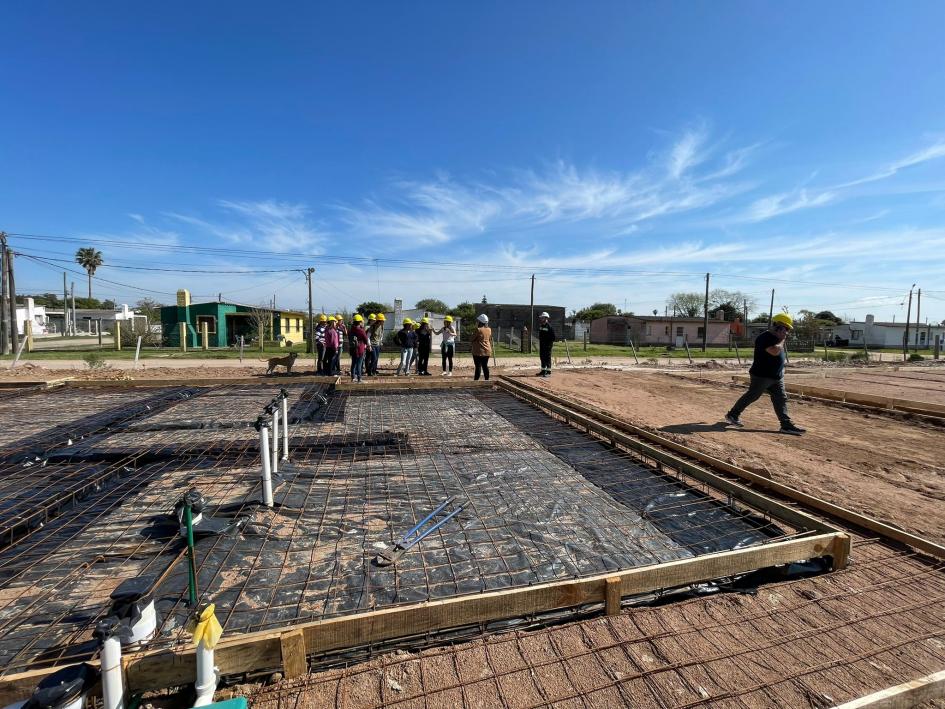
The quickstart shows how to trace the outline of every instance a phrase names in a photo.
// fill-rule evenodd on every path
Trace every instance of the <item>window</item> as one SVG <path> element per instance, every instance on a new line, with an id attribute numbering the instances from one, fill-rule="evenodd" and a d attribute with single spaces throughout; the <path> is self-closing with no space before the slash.
<path id="1" fill-rule="evenodd" d="M 664 334 L 668 336 L 670 333 L 670 326 L 666 325 L 668 326 L 665 326 L 665 332 Z"/>
<path id="2" fill-rule="evenodd" d="M 683 336 L 684 334 L 684 327 L 680 326 L 679 325 L 676 329 L 676 335 L 679 336 Z"/>
<path id="3" fill-rule="evenodd" d="M 704 327 L 699 327 L 697 330 L 697 338 L 701 340 L 705 338 L 705 331 Z"/>
<path id="4" fill-rule="evenodd" d="M 646 326 L 646 333 L 647 335 L 651 335 L 652 334 L 651 330 L 651 326 L 652 325 L 648 324 Z"/>
<path id="5" fill-rule="evenodd" d="M 216 333 L 216 317 L 208 315 L 197 315 L 197 328 L 199 332 L 203 332 L 203 324 L 206 322 L 208 333 Z"/>
<path id="6" fill-rule="evenodd" d="M 920 333 L 920 343 L 925 343 L 926 341 L 926 336 L 927 332 L 923 331 L 921 332 Z"/>
<path id="7" fill-rule="evenodd" d="M 851 330 L 851 339 L 854 340 L 858 340 L 862 338 L 863 336 L 863 330 Z"/>

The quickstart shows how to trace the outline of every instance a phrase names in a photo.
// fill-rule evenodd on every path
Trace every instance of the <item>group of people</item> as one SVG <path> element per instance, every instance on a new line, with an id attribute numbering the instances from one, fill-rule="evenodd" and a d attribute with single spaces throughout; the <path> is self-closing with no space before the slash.
<path id="1" fill-rule="evenodd" d="M 314 333 L 317 355 L 317 375 L 341 375 L 341 350 L 347 346 L 351 361 L 351 381 L 362 382 L 364 376 L 377 376 L 380 354 L 385 335 L 384 324 L 386 319 L 383 313 L 371 314 L 365 317 L 355 313 L 349 327 L 341 315 L 320 315 Z M 457 337 L 452 316 L 446 315 L 442 329 L 435 329 L 427 316 L 416 322 L 409 318 L 404 318 L 402 326 L 394 335 L 393 341 L 400 349 L 400 361 L 394 376 L 409 376 L 413 371 L 420 376 L 432 376 L 428 369 L 434 335 L 442 335 L 440 346 L 442 367 L 442 376 L 452 376 Z M 490 380 L 489 359 L 493 356 L 492 332 L 487 314 L 480 314 L 476 319 L 476 329 L 470 341 L 475 369 L 474 379 Z M 541 366 L 540 376 L 551 376 L 551 350 L 556 338 L 548 312 L 542 312 L 539 317 L 539 343 Z"/>
<path id="2" fill-rule="evenodd" d="M 441 346 L 442 376 L 452 376 L 457 333 L 454 327 L 452 316 L 446 315 L 442 329 L 435 329 L 427 316 L 416 322 L 409 318 L 405 318 L 401 329 L 394 335 L 394 342 L 401 348 L 401 357 L 395 376 L 410 375 L 412 365 L 419 376 L 432 376 L 428 369 L 432 346 L 433 335 L 442 335 Z"/>
<path id="3" fill-rule="evenodd" d="M 317 356 L 316 375 L 341 375 L 341 351 L 347 345 L 351 361 L 351 381 L 361 382 L 363 376 L 377 376 L 380 351 L 383 343 L 385 314 L 368 314 L 366 323 L 363 315 L 355 313 L 349 328 L 341 315 L 320 315 L 314 333 Z"/>

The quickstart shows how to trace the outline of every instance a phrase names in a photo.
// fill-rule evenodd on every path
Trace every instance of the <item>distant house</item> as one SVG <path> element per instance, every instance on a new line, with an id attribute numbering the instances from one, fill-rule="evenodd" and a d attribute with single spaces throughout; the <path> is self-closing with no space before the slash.
<path id="1" fill-rule="evenodd" d="M 534 311 L 534 328 L 538 327 L 538 317 L 541 312 L 548 312 L 550 324 L 559 338 L 563 337 L 565 331 L 565 318 L 566 314 L 564 306 L 543 305 L 537 304 L 533 307 L 528 304 L 480 304 L 475 305 L 476 315 L 485 314 L 489 317 L 489 325 L 492 329 L 495 336 L 499 336 L 498 330 L 502 329 L 502 336 L 512 328 L 519 332 L 523 326 L 533 329 L 531 317 Z"/>
<path id="2" fill-rule="evenodd" d="M 216 301 L 201 303 L 191 303 L 189 291 L 178 291 L 178 305 L 161 307 L 162 339 L 166 346 L 180 347 L 180 323 L 186 323 L 186 338 L 189 347 L 200 347 L 203 324 L 207 326 L 209 347 L 224 347 L 238 345 L 241 335 L 247 342 L 258 336 L 253 314 L 257 310 L 269 315 L 264 334 L 266 341 L 276 341 L 283 345 L 287 342 L 303 342 L 306 329 L 307 315 L 301 311 L 274 309 L 230 302 Z"/>
<path id="3" fill-rule="evenodd" d="M 864 321 L 852 321 L 832 328 L 833 333 L 838 337 L 849 340 L 849 347 L 865 346 L 875 348 L 902 348 L 906 335 L 906 322 L 888 322 L 876 321 L 873 315 L 867 315 Z M 923 348 L 933 346 L 937 334 L 941 341 L 945 341 L 945 327 L 938 325 L 910 323 L 909 328 L 909 346 Z"/>
<path id="4" fill-rule="evenodd" d="M 113 332 L 115 321 L 126 322 L 132 322 L 137 319 L 146 320 L 146 316 L 138 314 L 126 304 L 122 304 L 119 309 L 104 309 L 76 308 L 74 314 L 70 307 L 68 311 L 69 319 L 74 321 L 76 331 L 96 334 L 100 324 L 103 332 Z M 54 309 L 46 307 L 48 331 L 62 333 L 65 328 L 68 332 L 72 327 L 65 327 L 65 316 L 62 308 Z"/>
<path id="5" fill-rule="evenodd" d="M 33 298 L 26 296 L 24 304 L 16 306 L 17 331 L 20 336 L 24 335 L 25 321 L 29 320 L 32 324 L 32 334 L 39 335 L 47 334 L 48 330 L 47 316 L 45 306 L 36 306 Z"/>
<path id="6" fill-rule="evenodd" d="M 596 344 L 609 344 L 628 345 L 631 341 L 638 346 L 672 346 L 681 347 L 687 342 L 691 346 L 701 346 L 704 339 L 704 318 L 692 318 L 661 316 L 606 316 L 590 322 L 590 342 Z M 731 334 L 731 324 L 717 315 L 708 321 L 708 336 L 707 345 L 720 346 L 729 344 Z"/>

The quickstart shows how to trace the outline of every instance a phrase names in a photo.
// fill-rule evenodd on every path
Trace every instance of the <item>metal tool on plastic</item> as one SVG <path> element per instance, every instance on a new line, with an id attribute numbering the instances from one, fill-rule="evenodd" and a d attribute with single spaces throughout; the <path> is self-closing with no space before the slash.
<path id="1" fill-rule="evenodd" d="M 407 551 L 446 523 L 464 509 L 466 501 L 455 506 L 450 512 L 430 526 L 423 529 L 426 525 L 456 500 L 455 496 L 450 496 L 434 510 L 397 541 L 391 550 L 379 553 L 374 560 L 377 566 L 387 566 L 395 564 Z"/>

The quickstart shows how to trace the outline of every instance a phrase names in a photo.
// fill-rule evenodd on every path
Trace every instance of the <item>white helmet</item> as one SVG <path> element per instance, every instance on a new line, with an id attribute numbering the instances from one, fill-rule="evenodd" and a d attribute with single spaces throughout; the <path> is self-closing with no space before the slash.
<path id="1" fill-rule="evenodd" d="M 544 311 L 538 316 L 541 318 L 549 318 L 550 320 L 550 315 L 545 311 Z"/>
<path id="2" fill-rule="evenodd" d="M 482 324 L 488 324 L 489 320 L 488 316 L 484 313 L 477 316 L 477 321 Z"/>

